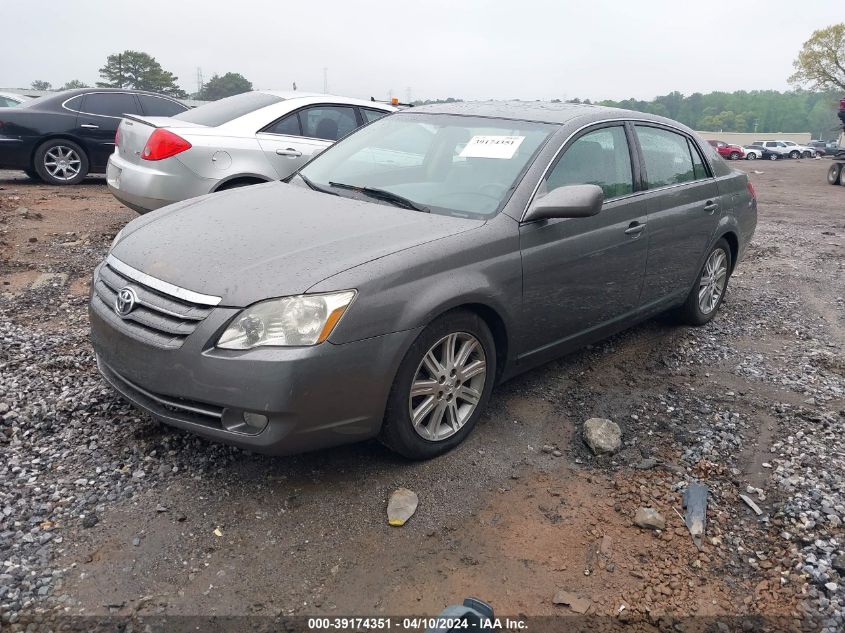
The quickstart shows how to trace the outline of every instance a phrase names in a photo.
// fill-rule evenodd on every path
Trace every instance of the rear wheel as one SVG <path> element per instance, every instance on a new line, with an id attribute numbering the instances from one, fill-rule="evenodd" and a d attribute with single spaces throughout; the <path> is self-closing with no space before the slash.
<path id="1" fill-rule="evenodd" d="M 841 176 L 842 169 L 842 165 L 838 163 L 833 163 L 828 171 L 827 179 L 829 184 L 834 185 L 839 184 Z"/>
<path id="2" fill-rule="evenodd" d="M 740 156 L 739 152 L 734 152 L 736 151 L 729 153 L 729 158 L 732 160 L 738 160 Z"/>
<path id="3" fill-rule="evenodd" d="M 720 239 L 712 248 L 696 281 L 680 311 L 680 316 L 685 323 L 698 326 L 706 324 L 714 317 L 724 298 L 731 268 L 731 253 L 730 248 L 726 240 Z"/>
<path id="4" fill-rule="evenodd" d="M 779 156 L 775 153 L 771 153 L 769 156 L 769 159 L 773 161 L 778 159 Z"/>
<path id="5" fill-rule="evenodd" d="M 757 156 L 755 152 L 750 152 L 746 155 L 746 159 L 749 160 L 756 160 Z"/>
<path id="6" fill-rule="evenodd" d="M 813 155 L 813 153 L 809 151 L 805 151 L 801 154 L 805 158 L 811 158 Z"/>
<path id="7" fill-rule="evenodd" d="M 29 178 L 36 181 L 40 181 L 41 179 L 37 172 L 35 170 L 31 169 L 25 169 L 24 172 Z"/>
<path id="8" fill-rule="evenodd" d="M 77 184 L 83 180 L 89 171 L 89 163 L 88 158 L 83 149 L 75 143 L 66 139 L 52 139 L 39 146 L 34 155 L 34 168 L 40 178 L 49 184 L 58 185 L 70 185 Z"/>
<path id="9" fill-rule="evenodd" d="M 471 431 L 489 400 L 496 371 L 495 341 L 485 322 L 471 311 L 457 310 L 445 314 L 427 326 L 412 345 L 401 364 L 390 392 L 380 439 L 389 448 L 410 459 L 428 459 L 447 452 L 462 442 Z"/>
<path id="10" fill-rule="evenodd" d="M 789 153 L 789 157 L 792 159 L 796 159 L 800 157 L 801 153 L 797 150 L 793 150 Z"/>

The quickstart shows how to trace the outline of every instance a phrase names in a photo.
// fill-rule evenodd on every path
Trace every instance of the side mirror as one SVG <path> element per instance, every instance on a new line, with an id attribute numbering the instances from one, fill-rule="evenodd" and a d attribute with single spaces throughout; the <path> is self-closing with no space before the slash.
<path id="1" fill-rule="evenodd" d="M 582 184 L 559 187 L 553 190 L 541 198 L 535 201 L 526 214 L 524 221 L 533 221 L 542 219 L 563 218 L 580 218 L 594 216 L 601 210 L 603 202 L 603 191 L 599 186 L 591 184 Z"/>

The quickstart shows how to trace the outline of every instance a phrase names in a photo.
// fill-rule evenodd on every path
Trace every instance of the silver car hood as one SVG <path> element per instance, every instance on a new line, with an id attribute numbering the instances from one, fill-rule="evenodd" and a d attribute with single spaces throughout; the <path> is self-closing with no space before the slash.
<path id="1" fill-rule="evenodd" d="M 166 207 L 136 219 L 128 224 L 112 255 L 126 264 L 148 275 L 188 290 L 222 298 L 220 305 L 242 307 L 267 298 L 303 293 L 322 280 L 350 268 L 395 252 L 478 227 L 483 222 L 407 210 L 393 206 L 330 195 L 278 182 L 212 194 Z"/>

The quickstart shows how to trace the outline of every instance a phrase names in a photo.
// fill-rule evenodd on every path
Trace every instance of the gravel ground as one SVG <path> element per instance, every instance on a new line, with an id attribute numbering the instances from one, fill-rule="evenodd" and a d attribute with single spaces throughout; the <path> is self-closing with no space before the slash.
<path id="1" fill-rule="evenodd" d="M 786 161 L 761 165 L 743 162 L 760 195 L 760 222 L 753 246 L 734 277 L 721 315 L 704 329 L 678 328 L 659 318 L 500 386 L 488 413 L 464 447 L 433 462 L 409 465 L 372 443 L 284 459 L 262 457 L 210 443 L 160 425 L 124 404 L 99 378 L 87 340 L 86 280 L 114 234 L 133 214 L 113 201 L 98 179 L 61 191 L 0 171 L 0 546 L 0 628 L 37 630 L 83 616 L 138 620 L 160 616 L 258 616 L 434 613 L 470 594 L 491 600 L 499 613 L 544 616 L 570 612 L 551 600 L 557 590 L 576 591 L 590 603 L 590 614 L 654 624 L 689 616 L 713 618 L 728 627 L 734 617 L 764 617 L 774 630 L 842 630 L 845 625 L 845 273 L 845 190 L 825 184 L 826 161 Z M 709 486 L 708 525 L 701 551 L 695 548 L 679 517 L 682 493 L 693 480 Z M 580 426 L 589 417 L 609 417 L 623 428 L 624 448 L 612 457 L 595 458 L 581 441 Z M 385 526 L 385 499 L 400 484 L 418 492 L 421 508 L 404 528 Z M 633 526 L 633 513 L 641 506 L 655 507 L 666 519 L 667 529 L 654 533 Z M 758 518 L 739 495 L 760 506 Z"/>

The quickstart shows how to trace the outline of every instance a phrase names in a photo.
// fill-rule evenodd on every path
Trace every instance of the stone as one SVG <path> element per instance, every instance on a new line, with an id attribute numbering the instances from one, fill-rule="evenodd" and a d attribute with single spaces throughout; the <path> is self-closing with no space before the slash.
<path id="1" fill-rule="evenodd" d="M 590 608 L 592 604 L 590 600 L 579 596 L 571 592 L 561 590 L 556 593 L 553 599 L 553 604 L 567 606 L 576 613 L 585 614 Z"/>
<path id="2" fill-rule="evenodd" d="M 584 441 L 596 455 L 614 453 L 620 449 L 622 444 L 622 435 L 620 427 L 615 423 L 608 419 L 598 418 L 590 418 L 585 422 L 583 427 L 584 433 Z"/>
<path id="3" fill-rule="evenodd" d="M 389 500 L 387 511 L 389 525 L 394 526 L 402 526 L 415 512 L 418 506 L 418 497 L 415 492 L 405 488 L 400 488 L 393 492 Z"/>
<path id="4" fill-rule="evenodd" d="M 35 290 L 55 285 L 64 286 L 68 279 L 68 273 L 41 273 L 31 285 L 31 288 Z"/>
<path id="5" fill-rule="evenodd" d="M 635 525 L 644 529 L 661 530 L 665 529 L 665 519 L 659 512 L 652 508 L 641 507 L 637 511 L 634 521 Z"/>
<path id="6" fill-rule="evenodd" d="M 95 526 L 99 521 L 97 515 L 92 513 L 93 514 L 88 514 L 83 518 L 82 523 L 82 528 L 91 528 Z"/>

